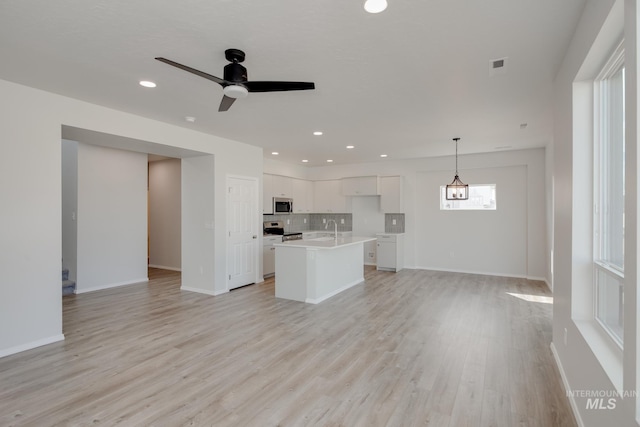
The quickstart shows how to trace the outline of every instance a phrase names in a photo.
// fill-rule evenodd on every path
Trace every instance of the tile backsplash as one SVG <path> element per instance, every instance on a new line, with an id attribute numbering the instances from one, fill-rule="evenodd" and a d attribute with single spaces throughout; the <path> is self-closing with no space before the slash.
<path id="1" fill-rule="evenodd" d="M 323 220 L 329 221 L 331 219 L 336 220 L 338 227 L 338 231 L 353 231 L 353 215 L 350 213 L 314 213 L 310 214 L 290 214 L 268 215 L 263 215 L 263 221 L 283 221 L 286 232 L 297 231 L 323 230 L 326 224 Z M 385 215 L 384 233 L 405 233 L 405 214 L 401 213 L 389 213 Z M 331 223 L 331 230 L 333 230 L 333 223 Z"/>
<path id="2" fill-rule="evenodd" d="M 401 213 L 389 213 L 385 215 L 385 233 L 405 233 L 405 214 Z M 395 219 L 395 224 L 393 223 Z"/>
<path id="3" fill-rule="evenodd" d="M 267 215 L 263 215 L 263 221 L 283 221 L 285 229 L 285 231 L 298 231 L 321 230 L 325 228 L 326 223 L 322 223 L 324 218 L 327 222 L 331 219 L 336 220 L 338 227 L 338 231 L 352 231 L 352 214 L 348 213 L 343 213 L 339 214 L 333 213 L 314 213 L 312 214 L 289 214 Z M 331 223 L 331 228 L 333 231 L 333 223 Z"/>

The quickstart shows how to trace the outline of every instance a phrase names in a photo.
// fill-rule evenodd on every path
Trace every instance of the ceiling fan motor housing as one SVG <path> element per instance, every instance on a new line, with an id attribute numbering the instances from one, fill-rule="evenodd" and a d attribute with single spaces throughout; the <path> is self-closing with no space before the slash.
<path id="1" fill-rule="evenodd" d="M 224 67 L 224 80 L 231 82 L 244 82 L 248 81 L 247 70 L 245 67 L 238 63 L 230 63 Z"/>

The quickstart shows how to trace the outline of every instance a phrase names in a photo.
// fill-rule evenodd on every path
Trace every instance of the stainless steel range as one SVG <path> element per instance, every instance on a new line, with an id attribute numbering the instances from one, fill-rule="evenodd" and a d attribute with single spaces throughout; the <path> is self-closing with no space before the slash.
<path id="1" fill-rule="evenodd" d="M 284 225 L 284 221 L 263 221 L 263 235 L 278 235 L 282 236 L 282 241 L 298 240 L 302 239 L 302 232 L 285 232 Z"/>

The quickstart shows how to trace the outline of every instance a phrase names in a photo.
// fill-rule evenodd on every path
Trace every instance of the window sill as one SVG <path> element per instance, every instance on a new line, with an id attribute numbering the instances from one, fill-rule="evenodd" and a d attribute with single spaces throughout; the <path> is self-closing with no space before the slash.
<path id="1" fill-rule="evenodd" d="M 575 324 L 585 340 L 615 388 L 621 394 L 623 390 L 623 374 L 622 351 L 595 320 L 574 320 Z"/>

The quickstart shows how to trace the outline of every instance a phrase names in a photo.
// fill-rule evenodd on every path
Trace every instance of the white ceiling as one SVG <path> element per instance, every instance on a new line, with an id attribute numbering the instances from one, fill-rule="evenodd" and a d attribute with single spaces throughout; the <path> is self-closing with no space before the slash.
<path id="1" fill-rule="evenodd" d="M 0 2 L 0 78 L 265 148 L 265 157 L 278 150 L 280 160 L 297 163 L 309 158 L 309 166 L 326 165 L 326 159 L 334 159 L 336 164 L 379 160 L 379 154 L 388 154 L 390 159 L 448 155 L 454 152 L 453 137 L 461 137 L 460 154 L 545 146 L 552 138 L 552 83 L 586 0 L 388 0 L 389 8 L 381 14 L 371 15 L 362 9 L 363 0 L 269 0 L 135 0 L 88 1 L 84 0 L 4 0 Z M 316 91 L 254 93 L 237 101 L 228 112 L 217 112 L 223 89 L 215 83 L 153 60 L 159 55 L 220 77 L 226 62 L 223 51 L 229 47 L 245 50 L 249 80 L 277 80 L 314 81 Z M 507 57 L 506 73 L 490 76 L 491 60 Z M 149 90 L 138 85 L 142 79 L 155 81 L 159 87 Z M 196 117 L 195 123 L 185 122 L 185 116 Z M 316 129 L 325 132 L 321 137 L 311 135 Z"/>

